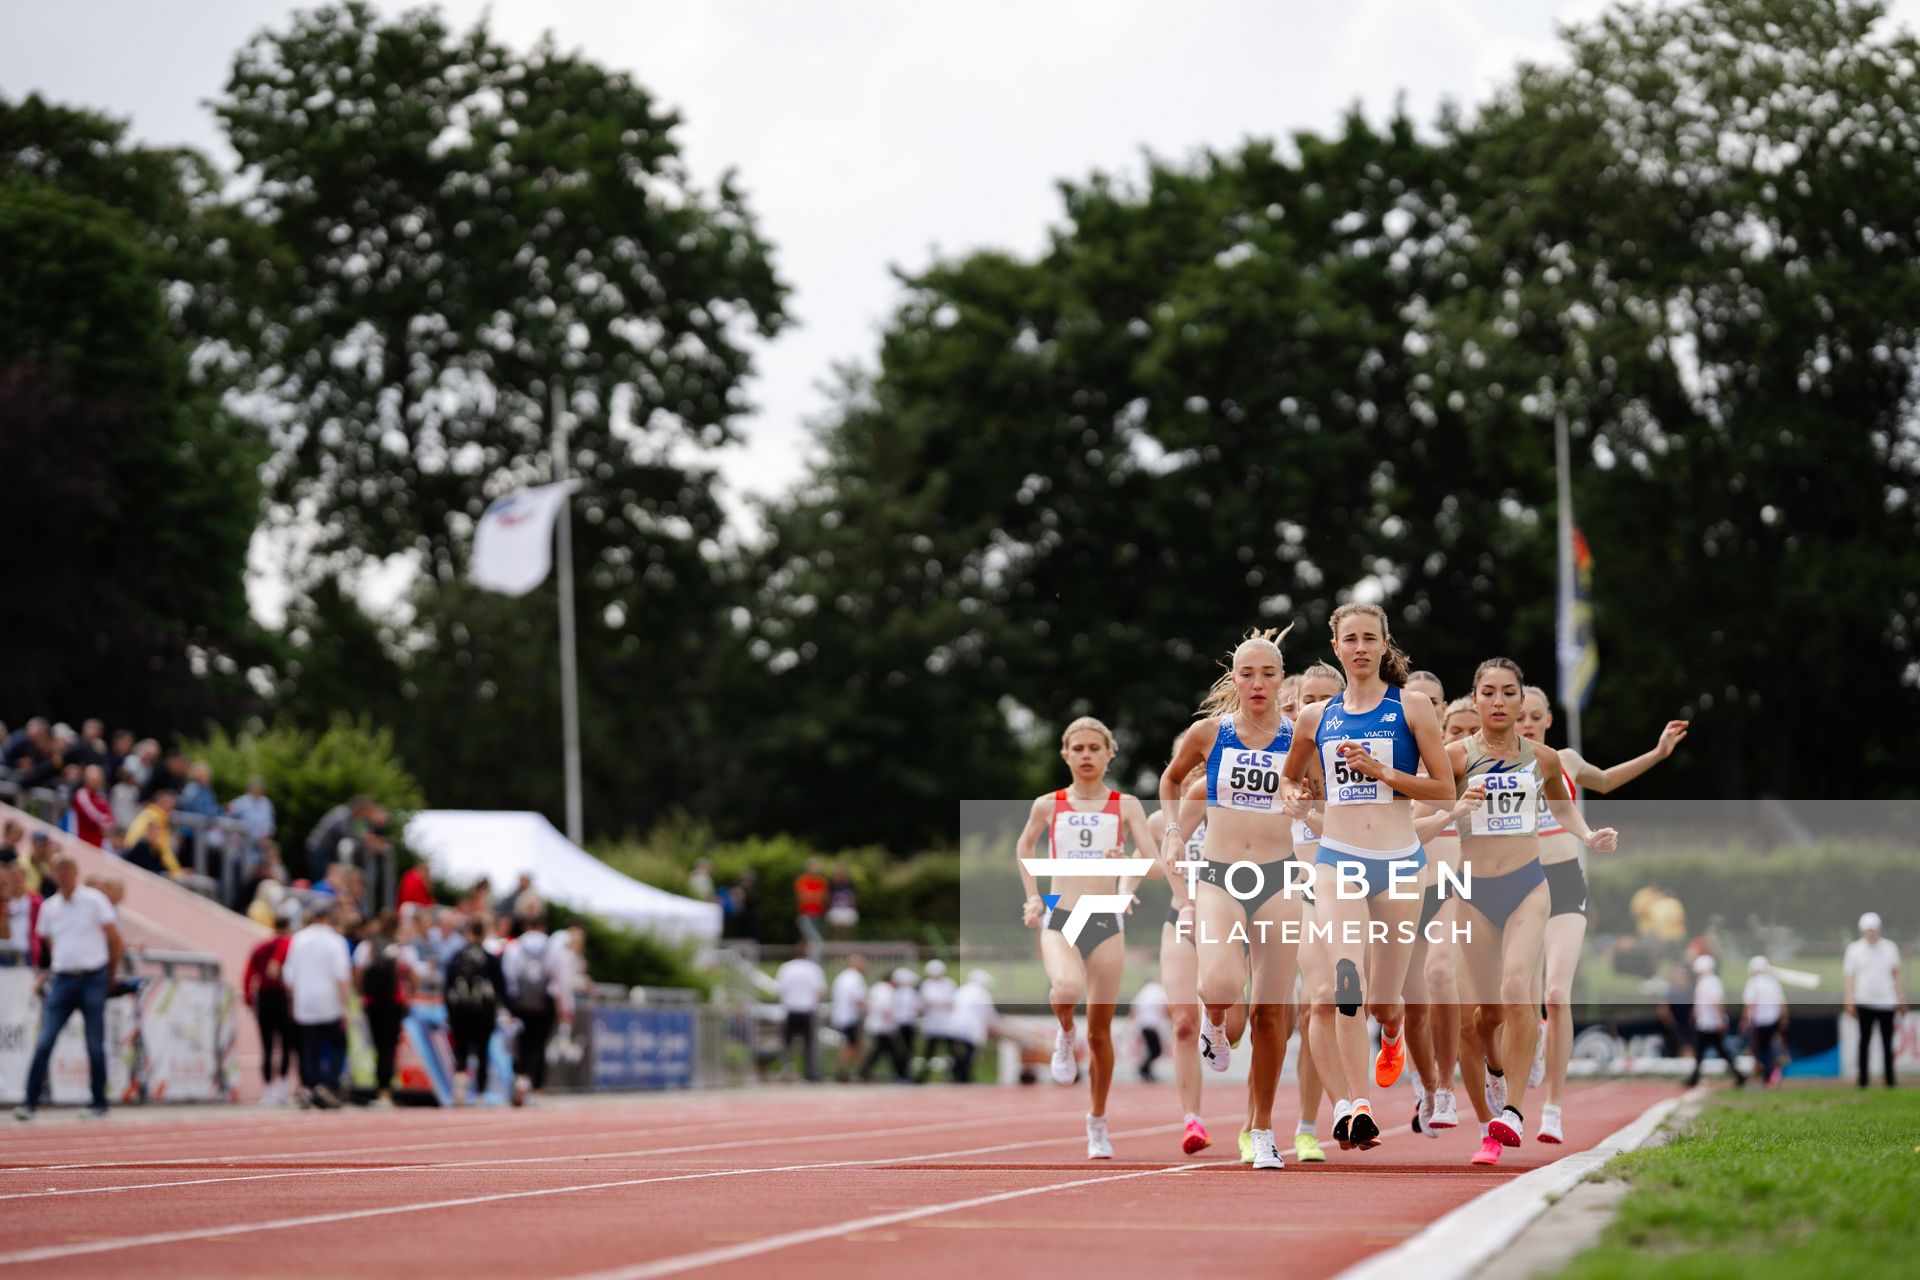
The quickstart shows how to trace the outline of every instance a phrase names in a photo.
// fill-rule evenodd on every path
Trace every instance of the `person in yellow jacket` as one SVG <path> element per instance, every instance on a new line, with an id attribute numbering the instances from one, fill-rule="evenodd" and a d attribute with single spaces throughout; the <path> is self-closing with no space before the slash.
<path id="1" fill-rule="evenodd" d="M 156 792 L 128 826 L 122 840 L 128 861 L 147 870 L 167 875 L 177 880 L 187 876 L 173 848 L 173 833 L 170 816 L 177 801 L 176 792 L 164 788 Z"/>

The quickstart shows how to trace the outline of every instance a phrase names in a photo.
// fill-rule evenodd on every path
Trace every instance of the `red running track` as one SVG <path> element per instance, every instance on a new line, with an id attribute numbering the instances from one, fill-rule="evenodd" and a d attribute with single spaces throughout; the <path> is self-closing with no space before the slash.
<path id="1" fill-rule="evenodd" d="M 1206 1110 L 1217 1145 L 1192 1159 L 1178 1153 L 1177 1107 L 1170 1087 L 1117 1086 L 1109 1109 L 1116 1159 L 1085 1161 L 1082 1089 L 828 1086 L 565 1101 L 527 1110 L 291 1112 L 241 1108 L 177 1113 L 123 1111 L 96 1125 L 59 1115 L 9 1129 L 0 1154 L 0 1280 L 138 1273 L 145 1277 L 377 1276 L 552 1277 L 636 1280 L 685 1273 L 716 1277 L 1010 1277 L 1097 1265 L 1114 1280 L 1161 1278 L 1201 1269 L 1210 1277 L 1331 1274 L 1418 1231 L 1435 1218 L 1521 1172 L 1597 1142 L 1675 1089 L 1654 1082 L 1578 1084 L 1568 1092 L 1566 1147 L 1527 1142 L 1490 1170 L 1466 1165 L 1479 1140 L 1470 1128 L 1431 1141 L 1397 1126 L 1373 1153 L 1329 1151 L 1328 1164 L 1257 1173 L 1237 1164 L 1238 1092 L 1215 1088 Z M 1412 1106 L 1405 1084 L 1375 1102 L 1389 1126 Z"/>

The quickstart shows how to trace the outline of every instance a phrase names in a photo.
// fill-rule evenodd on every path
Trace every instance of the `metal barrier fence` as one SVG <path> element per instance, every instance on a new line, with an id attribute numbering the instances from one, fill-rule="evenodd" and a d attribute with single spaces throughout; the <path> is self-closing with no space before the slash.
<path id="1" fill-rule="evenodd" d="M 218 960 L 204 954 L 156 950 L 129 950 L 107 1006 L 108 1090 L 114 1102 L 219 1101 L 230 1098 L 227 1076 L 236 1000 L 221 980 Z M 42 1002 L 33 994 L 36 971 L 14 962 L 12 953 L 0 953 L 0 1102 L 18 1103 L 23 1095 L 28 1066 L 38 1042 Z M 88 1068 L 81 1017 L 70 1018 L 55 1046 L 49 1075 L 53 1102 L 86 1102 Z"/>

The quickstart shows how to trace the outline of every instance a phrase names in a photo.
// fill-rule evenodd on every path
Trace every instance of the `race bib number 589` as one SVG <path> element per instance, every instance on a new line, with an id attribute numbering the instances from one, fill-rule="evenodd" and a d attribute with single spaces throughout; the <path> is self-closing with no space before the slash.
<path id="1" fill-rule="evenodd" d="M 1327 802 L 1330 806 L 1362 803 L 1383 804 L 1392 800 L 1392 791 L 1385 782 L 1368 777 L 1349 766 L 1339 751 L 1343 743 L 1350 741 L 1362 746 L 1373 759 L 1384 764 L 1391 764 L 1393 743 L 1390 739 L 1369 737 L 1328 743 L 1323 749 L 1323 769 L 1327 782 Z"/>

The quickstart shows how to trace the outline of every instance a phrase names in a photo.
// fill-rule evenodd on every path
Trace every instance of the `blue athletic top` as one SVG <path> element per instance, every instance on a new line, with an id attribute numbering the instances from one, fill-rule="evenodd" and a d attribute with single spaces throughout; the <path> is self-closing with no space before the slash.
<path id="1" fill-rule="evenodd" d="M 1314 745 L 1320 754 L 1326 778 L 1329 804 L 1382 803 L 1391 798 L 1391 788 L 1339 765 L 1332 748 L 1347 740 L 1366 742 L 1370 753 L 1403 773 L 1413 774 L 1421 763 L 1418 748 L 1406 718 L 1400 690 L 1389 685 L 1380 703 L 1370 711 L 1356 714 L 1345 707 L 1343 697 L 1328 701 L 1316 727 Z"/>
<path id="2" fill-rule="evenodd" d="M 1208 807 L 1260 812 L 1276 812 L 1282 764 L 1293 740 L 1292 724 L 1283 717 L 1271 742 L 1258 750 L 1244 746 L 1231 716 L 1219 719 L 1215 742 L 1206 764 Z"/>

